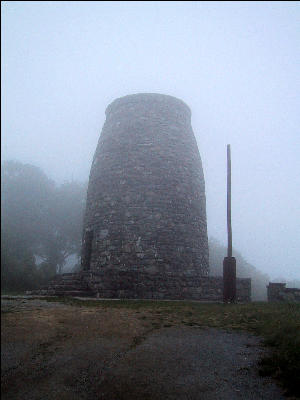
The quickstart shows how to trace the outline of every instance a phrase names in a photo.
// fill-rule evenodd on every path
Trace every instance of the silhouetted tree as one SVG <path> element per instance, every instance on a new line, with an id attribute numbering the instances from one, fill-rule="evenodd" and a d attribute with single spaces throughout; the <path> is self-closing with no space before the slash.
<path id="1" fill-rule="evenodd" d="M 57 266 L 57 273 L 61 273 L 65 264 L 67 257 L 73 254 L 80 255 L 81 243 L 82 225 L 83 211 L 85 203 L 86 191 L 86 185 L 75 182 L 67 182 L 56 189 L 51 201 L 51 205 L 49 211 L 49 227 L 44 239 L 44 243 L 39 254 L 48 264 Z"/>
<path id="2" fill-rule="evenodd" d="M 48 200 L 52 195 L 55 187 L 53 182 L 47 178 L 41 169 L 29 164 L 25 164 L 15 161 L 7 161 L 3 163 L 1 171 L 1 239 L 2 263 L 1 268 L 2 286 L 11 289 L 31 288 L 36 283 L 38 274 L 35 262 L 34 255 L 41 246 L 43 238 L 47 230 L 48 208 Z"/>
<path id="3" fill-rule="evenodd" d="M 40 168 L 29 164 L 25 164 L 15 161 L 7 161 L 2 164 L 1 177 L 1 259 L 2 263 L 1 268 L 2 288 L 13 289 L 31 288 L 48 279 L 57 273 L 61 273 L 67 257 L 71 254 L 79 254 L 80 250 L 82 218 L 86 192 L 86 185 L 75 182 L 69 182 L 57 187 L 54 182 L 47 177 Z M 42 259 L 42 263 L 37 267 L 35 260 L 36 255 Z"/>

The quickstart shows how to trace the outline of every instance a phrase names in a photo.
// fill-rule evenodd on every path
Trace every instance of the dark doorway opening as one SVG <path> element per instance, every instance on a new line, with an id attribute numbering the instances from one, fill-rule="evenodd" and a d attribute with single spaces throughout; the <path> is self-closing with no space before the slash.
<path id="1" fill-rule="evenodd" d="M 86 231 L 85 235 L 84 246 L 84 255 L 83 259 L 84 259 L 83 265 L 83 269 L 86 270 L 90 270 L 91 255 L 92 251 L 92 246 L 93 236 L 94 232 L 92 230 L 90 231 Z"/>

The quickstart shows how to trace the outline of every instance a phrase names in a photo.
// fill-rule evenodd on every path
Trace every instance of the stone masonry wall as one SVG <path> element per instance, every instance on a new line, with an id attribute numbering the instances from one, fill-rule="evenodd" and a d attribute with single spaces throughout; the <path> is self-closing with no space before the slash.
<path id="1" fill-rule="evenodd" d="M 179 281 L 177 275 L 172 273 L 167 276 L 161 273 L 157 273 L 152 275 L 141 271 L 120 271 L 112 270 L 108 272 L 84 272 L 84 279 L 89 285 L 91 289 L 100 298 L 112 298 L 143 299 L 196 300 L 218 302 L 223 302 L 223 278 L 207 276 L 199 277 L 185 277 Z M 237 302 L 251 302 L 251 279 L 247 278 L 237 278 Z"/>
<path id="2" fill-rule="evenodd" d="M 271 283 L 271 281 L 267 287 L 267 291 L 268 301 L 271 302 L 300 302 L 300 289 L 296 288 L 285 288 L 286 284 L 284 283 Z"/>
<path id="3" fill-rule="evenodd" d="M 192 289 L 191 280 L 208 275 L 208 248 L 206 218 L 205 186 L 200 155 L 191 125 L 191 112 L 187 105 L 180 100 L 170 96 L 155 94 L 139 94 L 127 96 L 116 100 L 106 109 L 106 119 L 93 160 L 90 174 L 84 228 L 82 254 L 82 270 L 96 272 L 102 277 L 102 289 L 108 293 L 113 290 L 114 296 L 122 296 L 123 290 L 135 297 L 164 296 L 175 296 L 175 287 L 182 287 L 181 292 L 191 297 L 196 290 Z M 121 288 L 128 275 L 135 282 L 133 291 Z M 118 289 L 111 286 L 117 285 Z"/>

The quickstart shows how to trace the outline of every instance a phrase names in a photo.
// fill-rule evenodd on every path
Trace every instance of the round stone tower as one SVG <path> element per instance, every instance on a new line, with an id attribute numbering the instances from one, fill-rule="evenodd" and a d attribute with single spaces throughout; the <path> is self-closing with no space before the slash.
<path id="1" fill-rule="evenodd" d="M 137 271 L 135 276 L 136 284 L 144 284 L 138 281 L 146 276 L 163 276 L 165 288 L 168 288 L 168 276 L 178 278 L 178 282 L 185 277 L 200 277 L 208 274 L 208 247 L 206 217 L 205 186 L 200 155 L 191 125 L 191 113 L 189 108 L 182 100 L 166 95 L 149 93 L 130 95 L 115 100 L 106 108 L 106 120 L 95 153 L 90 173 L 84 226 L 82 256 L 82 269 L 108 276 L 120 277 L 121 271 Z"/>

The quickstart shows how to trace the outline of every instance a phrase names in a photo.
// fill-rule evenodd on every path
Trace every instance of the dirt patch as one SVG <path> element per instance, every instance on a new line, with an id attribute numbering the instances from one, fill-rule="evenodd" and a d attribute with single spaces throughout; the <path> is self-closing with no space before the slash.
<path id="1" fill-rule="evenodd" d="M 270 379 L 258 377 L 256 364 L 263 351 L 259 338 L 245 333 L 229 332 L 218 329 L 200 329 L 197 325 L 189 326 L 177 323 L 174 316 L 163 315 L 158 311 L 138 309 L 99 307 L 77 307 L 35 299 L 24 299 L 10 300 L 3 300 L 2 317 L 2 395 L 4 399 L 41 400 L 101 399 L 105 400 L 158 399 L 267 399 L 283 399 L 281 392 Z"/>
<path id="2" fill-rule="evenodd" d="M 85 376 L 88 381 L 88 370 L 95 366 L 101 372 L 111 360 L 118 357 L 137 343 L 152 327 L 148 322 L 140 319 L 140 315 L 131 310 L 78 308 L 39 300 L 6 300 L 3 305 L 1 338 L 2 342 L 1 362 L 2 370 L 2 394 L 4 398 L 25 399 L 86 398 L 88 382 L 82 386 L 78 384 Z"/>

